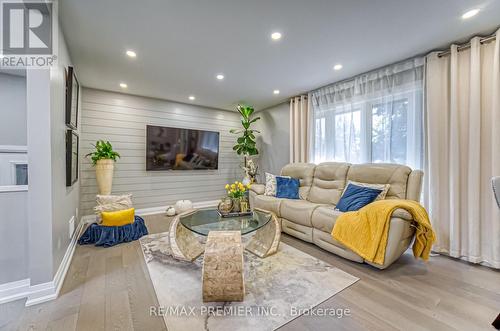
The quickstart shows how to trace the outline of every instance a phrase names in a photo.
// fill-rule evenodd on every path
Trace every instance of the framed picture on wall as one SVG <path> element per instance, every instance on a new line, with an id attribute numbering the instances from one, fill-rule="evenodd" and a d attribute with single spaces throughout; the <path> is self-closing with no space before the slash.
<path id="1" fill-rule="evenodd" d="M 78 163 L 79 156 L 78 152 L 79 148 L 79 137 L 77 133 L 73 130 L 68 129 L 66 132 L 66 186 L 72 186 L 78 179 Z"/>
<path id="2" fill-rule="evenodd" d="M 73 67 L 69 66 L 67 70 L 66 77 L 66 125 L 72 129 L 77 129 L 78 125 L 78 114 L 79 84 Z"/>

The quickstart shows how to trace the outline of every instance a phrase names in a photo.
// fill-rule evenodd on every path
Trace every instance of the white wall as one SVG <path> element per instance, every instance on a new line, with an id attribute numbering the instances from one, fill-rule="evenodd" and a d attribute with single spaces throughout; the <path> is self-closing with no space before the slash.
<path id="1" fill-rule="evenodd" d="M 27 140 L 26 106 L 26 77 L 0 73 L 0 145 L 9 145 L 26 146 Z"/>
<path id="2" fill-rule="evenodd" d="M 244 174 L 240 168 L 240 160 L 232 150 L 236 137 L 228 132 L 232 128 L 237 128 L 241 125 L 238 113 L 155 99 L 90 89 L 82 89 L 82 99 L 81 156 L 91 152 L 96 141 L 100 139 L 109 140 L 122 157 L 116 162 L 113 183 L 113 194 L 132 193 L 135 208 L 144 208 L 166 206 L 180 199 L 189 199 L 195 202 L 217 200 L 225 194 L 224 184 L 242 178 Z M 146 149 L 146 124 L 207 130 L 220 132 L 219 161 L 219 169 L 211 171 L 198 170 L 188 171 L 146 171 L 145 161 Z M 81 203 L 82 215 L 92 214 L 97 188 L 94 169 L 88 159 L 82 159 L 81 184 Z"/>
<path id="3" fill-rule="evenodd" d="M 33 284 L 45 283 L 52 280 L 53 263 L 52 258 L 52 193 L 51 170 L 50 95 L 50 70 L 35 69 L 27 71 L 27 105 L 28 139 L 28 163 L 29 167 L 28 178 L 29 186 L 27 204 L 28 226 L 28 235 L 29 258 L 29 275 Z"/>
<path id="4" fill-rule="evenodd" d="M 21 192 L 0 192 L 0 284 L 6 283 L 28 278 L 28 255 L 27 230 L 27 211 L 26 207 L 27 201 L 27 191 Z"/>
<path id="5" fill-rule="evenodd" d="M 0 186 L 11 185 L 15 185 L 15 177 L 13 171 L 16 162 L 26 162 L 27 158 L 26 152 L 21 152 L 19 147 L 25 148 L 27 141 L 26 102 L 26 76 L 20 71 L 19 75 L 13 75 L 0 72 Z M 14 150 L 10 149 L 14 146 Z"/>
<path id="6" fill-rule="evenodd" d="M 58 66 L 50 68 L 50 99 L 51 117 L 50 121 L 51 129 L 51 163 L 52 185 L 52 240 L 53 274 L 57 271 L 70 242 L 69 231 L 69 222 L 72 217 L 79 218 L 76 211 L 79 205 L 80 185 L 79 180 L 70 187 L 66 187 L 66 140 L 65 136 L 67 128 L 65 122 L 65 99 L 66 95 L 65 84 L 66 68 L 72 64 L 67 48 L 63 33 L 59 30 L 58 49 Z M 75 68 L 77 75 L 79 68 Z M 77 220 L 74 227 L 78 224 Z"/>
<path id="7" fill-rule="evenodd" d="M 262 132 L 257 138 L 257 144 L 260 154 L 258 161 L 259 165 L 260 183 L 265 181 L 264 173 L 267 172 L 274 174 L 279 174 L 283 166 L 289 163 L 290 155 L 290 145 L 289 141 L 290 137 L 289 120 L 289 103 L 286 102 L 258 112 L 256 116 L 260 116 L 261 120 L 257 121 L 256 129 Z"/>
<path id="8" fill-rule="evenodd" d="M 12 177 L 13 166 L 12 161 L 27 161 L 26 152 L 7 152 L 9 146 L 26 146 L 27 142 L 26 97 L 26 77 L 22 75 L 11 75 L 0 72 L 0 186 L 7 185 L 14 185 L 15 181 Z M 6 283 L 28 278 L 28 249 L 27 245 L 28 237 L 28 222 L 26 205 L 28 192 L 24 191 L 16 192 L 0 192 L 0 284 Z"/>
<path id="9" fill-rule="evenodd" d="M 65 138 L 65 69 L 71 63 L 62 32 L 59 30 L 58 51 L 58 65 L 47 69 L 37 69 L 27 70 L 28 143 L 29 181 L 28 201 L 29 235 L 29 273 L 32 285 L 48 282 L 52 280 L 60 265 L 63 257 L 70 243 L 69 232 L 69 221 L 76 213 L 79 202 L 79 181 L 68 189 L 65 184 L 65 167 L 66 163 Z"/>

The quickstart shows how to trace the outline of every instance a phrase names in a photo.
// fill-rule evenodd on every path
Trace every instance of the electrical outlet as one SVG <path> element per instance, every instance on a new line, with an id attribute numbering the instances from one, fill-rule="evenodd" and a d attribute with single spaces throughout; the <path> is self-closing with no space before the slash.
<path id="1" fill-rule="evenodd" d="M 71 239 L 73 236 L 75 229 L 75 216 L 72 216 L 70 220 L 69 221 L 69 238 Z"/>

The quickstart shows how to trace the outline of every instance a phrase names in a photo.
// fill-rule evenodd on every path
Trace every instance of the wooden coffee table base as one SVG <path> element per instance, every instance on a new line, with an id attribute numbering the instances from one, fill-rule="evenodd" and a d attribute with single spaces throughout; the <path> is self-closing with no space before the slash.
<path id="1" fill-rule="evenodd" d="M 245 292 L 243 260 L 243 248 L 240 231 L 212 231 L 209 232 L 205 248 L 202 276 L 202 286 L 203 302 L 223 301 L 243 301 Z"/>

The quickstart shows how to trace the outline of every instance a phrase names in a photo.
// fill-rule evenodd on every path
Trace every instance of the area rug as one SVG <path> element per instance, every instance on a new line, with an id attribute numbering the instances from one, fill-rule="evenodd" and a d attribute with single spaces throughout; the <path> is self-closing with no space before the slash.
<path id="1" fill-rule="evenodd" d="M 192 263 L 175 260 L 171 255 L 168 232 L 141 237 L 140 242 L 149 272 L 159 303 L 159 307 L 150 307 L 150 315 L 162 315 L 169 331 L 202 330 L 222 331 L 245 330 L 274 330 L 314 308 L 321 303 L 356 282 L 358 278 L 281 242 L 277 253 L 264 259 L 259 258 L 248 252 L 244 254 L 245 280 L 246 292 L 244 302 L 202 303 L 202 288 L 201 279 L 203 255 Z M 332 310 L 325 312 L 331 316 L 338 312 L 338 307 L 331 307 Z"/>

